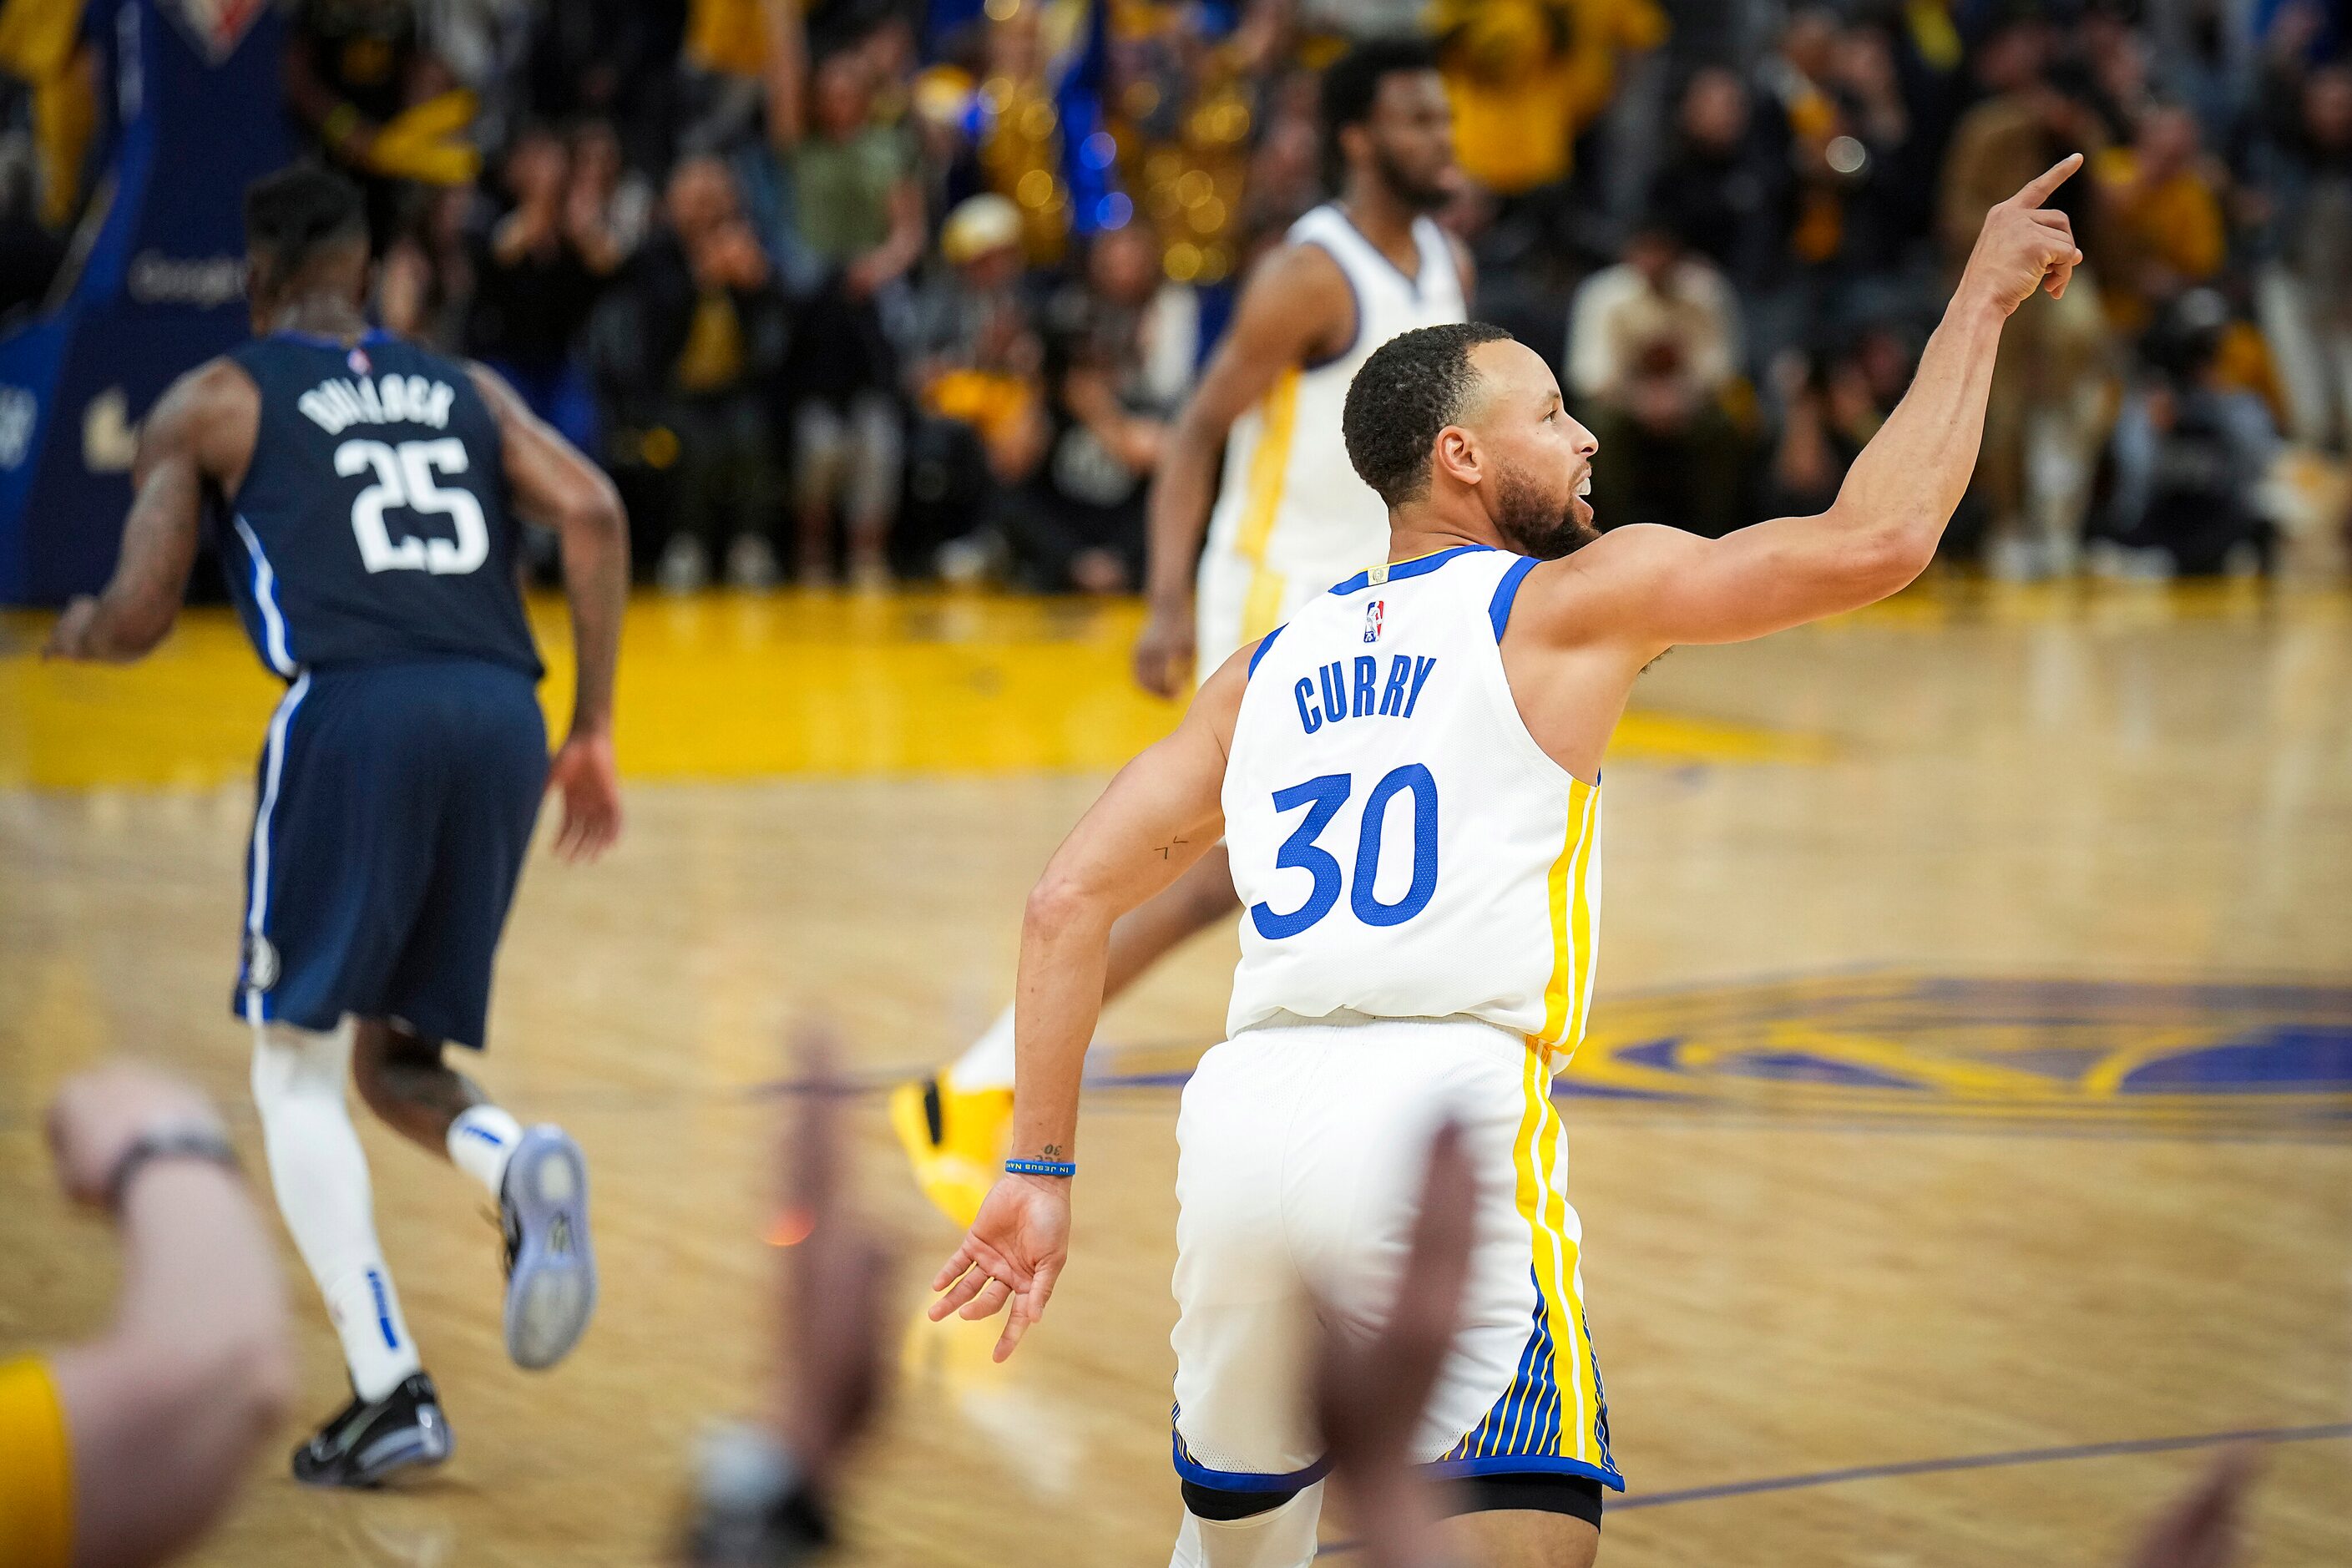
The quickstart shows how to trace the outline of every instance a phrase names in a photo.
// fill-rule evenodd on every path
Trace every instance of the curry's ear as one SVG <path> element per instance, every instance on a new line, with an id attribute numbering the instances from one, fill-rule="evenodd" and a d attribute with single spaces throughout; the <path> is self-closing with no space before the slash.
<path id="1" fill-rule="evenodd" d="M 1479 482 L 1483 467 L 1483 455 L 1474 436 L 1461 426 L 1448 426 L 1439 432 L 1433 447 L 1433 475 L 1442 472 L 1460 484 L 1474 485 Z"/>

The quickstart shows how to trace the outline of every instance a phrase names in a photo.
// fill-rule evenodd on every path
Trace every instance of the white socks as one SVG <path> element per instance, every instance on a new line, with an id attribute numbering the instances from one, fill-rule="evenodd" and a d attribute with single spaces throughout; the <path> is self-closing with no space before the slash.
<path id="1" fill-rule="evenodd" d="M 352 1043 L 349 1025 L 325 1035 L 269 1023 L 257 1026 L 251 1084 L 263 1127 L 268 1165 L 281 1215 L 322 1295 L 341 1343 L 354 1389 L 363 1400 L 379 1400 L 421 1367 L 373 1229 L 370 1174 L 345 1103 Z"/>
<path id="2" fill-rule="evenodd" d="M 501 1196 L 504 1173 L 523 1131 L 515 1118 L 494 1104 L 471 1107 L 454 1121 L 447 1135 L 447 1149 L 454 1164 L 483 1184 L 495 1200 Z"/>
<path id="3" fill-rule="evenodd" d="M 955 1062 L 945 1074 L 955 1089 L 967 1092 L 992 1089 L 1012 1090 L 1015 1081 L 1014 1010 L 1009 1005 L 979 1038 Z"/>
<path id="4" fill-rule="evenodd" d="M 1281 1506 L 1246 1519 L 1229 1521 L 1205 1521 L 1186 1510 L 1170 1568 L 1305 1568 L 1316 1556 L 1318 1526 L 1325 1482 L 1318 1480 Z"/>

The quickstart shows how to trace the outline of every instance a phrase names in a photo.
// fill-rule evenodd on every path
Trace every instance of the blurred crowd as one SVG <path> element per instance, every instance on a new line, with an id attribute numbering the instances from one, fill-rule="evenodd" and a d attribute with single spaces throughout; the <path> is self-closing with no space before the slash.
<path id="1" fill-rule="evenodd" d="M 2089 258 L 2064 299 L 2029 300 L 2003 342 L 1981 468 L 1948 547 L 2006 577 L 2264 571 L 2296 533 L 2338 535 L 2352 426 L 2352 5 L 2317 0 L 294 0 L 286 101 L 305 142 L 364 179 L 384 263 L 379 310 L 389 326 L 488 361 L 616 477 L 632 506 L 642 574 L 667 589 L 932 576 L 1113 593 L 1140 578 L 1145 489 L 1162 438 L 1252 260 L 1324 192 L 1314 73 L 1354 36 L 1419 31 L 1434 41 L 1454 101 L 1465 187 L 1444 219 L 1474 248 L 1482 290 L 1474 309 L 1548 355 L 1601 446 L 1592 498 L 1603 525 L 1657 521 L 1710 533 L 1828 502 L 1852 457 L 1897 399 L 1986 207 L 2070 151 L 2089 161 L 2060 195 Z M 0 177 L 16 230 L 38 237 L 39 182 Z"/>

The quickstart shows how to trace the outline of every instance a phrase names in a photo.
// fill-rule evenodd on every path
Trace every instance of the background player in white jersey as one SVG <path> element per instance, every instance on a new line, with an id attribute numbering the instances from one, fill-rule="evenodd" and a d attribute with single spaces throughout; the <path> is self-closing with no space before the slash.
<path id="1" fill-rule="evenodd" d="M 1412 328 L 1465 320 L 1473 280 L 1468 253 L 1429 216 L 1456 188 L 1450 107 L 1432 54 L 1422 43 L 1395 40 L 1363 45 L 1331 65 L 1321 80 L 1324 160 L 1339 197 L 1305 214 L 1248 279 L 1230 329 L 1173 429 L 1150 498 L 1149 621 L 1134 653 L 1138 680 L 1151 692 L 1171 697 L 1241 647 L 1260 637 L 1330 584 L 1382 559 L 1387 548 L 1387 510 L 1349 466 L 1340 437 L 1340 409 L 1355 373 L 1379 345 Z M 995 1173 L 1012 1107 L 1013 1021 L 1009 1008 L 949 1070 L 898 1090 L 892 1117 L 924 1192 L 958 1224 L 969 1224 Z M 1107 973 L 1108 1001 L 1178 943 L 1235 909 L 1221 848 L 1119 925 Z"/>
<path id="2" fill-rule="evenodd" d="M 1125 768 L 1057 853 L 1029 901 L 1018 984 L 1019 1079 L 1012 1161 L 936 1284 L 933 1317 L 1012 1312 L 996 1353 L 1008 1355 L 1045 1309 L 1066 1258 L 1082 1056 L 1097 1015 L 1113 922 L 1227 837 L 1235 889 L 1249 906 L 1226 1042 L 1207 1054 L 1185 1091 L 1179 1128 L 1175 1458 L 1187 1507 L 1173 1563 L 1275 1568 L 1313 1557 L 1325 1455 L 1297 1384 L 1313 1314 L 1342 1337 L 1368 1334 L 1389 1311 L 1412 1221 L 1412 1179 L 1434 1123 L 1454 1118 L 1482 1183 L 1478 1232 L 1458 1333 L 1416 1436 L 1416 1457 L 1455 1479 L 1463 1544 L 1486 1563 L 1590 1565 L 1598 1552 L 1601 1488 L 1620 1486 L 1582 1307 L 1579 1241 L 1549 1075 L 1578 1044 L 1591 993 L 1598 894 L 1598 777 L 1605 745 L 1642 668 L 1675 643 L 1741 641 L 1873 602 L 1924 571 L 1974 466 L 2001 324 L 2037 287 L 2061 295 L 2080 257 L 2064 216 L 2039 205 L 2081 161 L 2072 156 L 1992 211 L 1906 398 L 1860 456 L 1827 513 L 1766 521 L 1715 541 L 1656 526 L 1595 534 L 1585 500 L 1595 440 L 1568 415 L 1545 363 L 1494 327 L 1429 327 L 1386 344 L 1360 373 L 1345 410 L 1349 457 L 1391 508 L 1390 561 L 1340 584 L 1211 678 L 1176 732 Z"/>

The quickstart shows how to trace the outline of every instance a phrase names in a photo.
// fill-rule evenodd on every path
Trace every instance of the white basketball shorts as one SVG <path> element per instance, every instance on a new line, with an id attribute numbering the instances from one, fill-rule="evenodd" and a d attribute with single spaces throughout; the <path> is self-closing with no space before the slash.
<path id="1" fill-rule="evenodd" d="M 1317 1299 L 1328 1332 L 1362 1337 L 1387 1319 L 1407 1249 L 1431 1134 L 1447 1113 L 1460 1122 L 1479 1184 L 1476 1235 L 1457 1340 L 1423 1415 L 1415 1450 L 1441 1475 L 1570 1473 L 1623 1489 L 1610 1451 L 1605 1402 L 1582 1307 L 1579 1219 L 1566 1199 L 1567 1146 L 1547 1062 L 1518 1036 L 1474 1020 L 1370 1020 L 1254 1029 L 1209 1051 L 1183 1092 L 1179 1125 L 1175 1465 L 1183 1479 L 1223 1491 L 1290 1491 L 1319 1479 L 1325 1460 L 1306 1401 Z"/>

